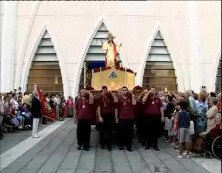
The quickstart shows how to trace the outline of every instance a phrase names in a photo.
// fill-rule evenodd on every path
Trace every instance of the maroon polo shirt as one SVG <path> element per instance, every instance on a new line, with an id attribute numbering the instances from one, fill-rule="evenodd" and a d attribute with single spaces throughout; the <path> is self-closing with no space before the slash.
<path id="1" fill-rule="evenodd" d="M 92 105 L 88 103 L 88 102 L 87 100 L 84 104 L 82 98 L 78 98 L 80 99 L 77 99 L 75 106 L 75 107 L 77 111 L 77 119 L 80 120 L 92 120 L 93 118 L 93 111 L 92 106 L 93 108 L 93 103 Z"/>
<path id="2" fill-rule="evenodd" d="M 112 101 L 105 101 L 104 97 L 102 95 L 98 101 L 98 106 L 100 106 L 101 114 L 103 115 L 110 114 L 114 114 L 116 106 L 116 105 L 117 104 Z"/>
<path id="3" fill-rule="evenodd" d="M 163 105 L 161 100 L 159 99 L 161 98 L 156 97 L 152 100 L 149 99 L 149 97 L 144 105 L 144 111 L 145 115 L 154 115 L 159 116 L 161 115 L 160 110 L 160 109 Z"/>
<path id="4" fill-rule="evenodd" d="M 141 102 L 137 102 L 136 105 L 136 107 L 134 109 L 135 113 L 135 117 L 142 117 L 144 112 L 144 106 Z"/>
<path id="5" fill-rule="evenodd" d="M 134 106 L 132 104 L 132 99 L 125 99 L 121 96 L 119 96 L 118 101 L 118 113 L 119 119 L 134 119 Z"/>

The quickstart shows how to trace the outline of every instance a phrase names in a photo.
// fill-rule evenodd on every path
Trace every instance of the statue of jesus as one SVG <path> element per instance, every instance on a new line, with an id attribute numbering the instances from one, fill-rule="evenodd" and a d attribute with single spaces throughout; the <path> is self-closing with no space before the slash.
<path id="1" fill-rule="evenodd" d="M 116 58 L 117 54 L 119 51 L 122 44 L 118 45 L 117 46 L 113 40 L 115 37 L 110 33 L 108 33 L 107 39 L 108 41 L 104 43 L 102 41 L 102 49 L 106 50 L 105 61 L 106 59 L 106 67 L 116 67 L 116 62 L 117 62 Z"/>

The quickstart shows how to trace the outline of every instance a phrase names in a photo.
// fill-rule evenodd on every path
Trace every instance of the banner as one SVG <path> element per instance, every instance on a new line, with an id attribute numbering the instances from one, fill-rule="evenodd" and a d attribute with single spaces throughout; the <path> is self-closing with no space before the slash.
<path id="1" fill-rule="evenodd" d="M 41 112 L 42 116 L 43 116 L 51 120 L 56 121 L 57 121 L 56 116 L 55 110 L 54 112 L 52 109 L 48 110 L 47 101 L 43 94 L 37 85 L 37 90 L 40 102 L 41 102 L 41 108 L 42 106 Z"/>

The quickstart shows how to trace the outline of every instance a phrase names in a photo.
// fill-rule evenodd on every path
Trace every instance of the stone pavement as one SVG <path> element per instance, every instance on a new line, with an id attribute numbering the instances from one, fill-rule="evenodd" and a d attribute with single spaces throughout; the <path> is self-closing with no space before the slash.
<path id="1" fill-rule="evenodd" d="M 15 150 L 18 145 L 21 141 L 19 151 L 25 150 L 24 151 L 19 158 L 10 161 L 13 162 L 0 171 L 2 173 L 208 173 L 210 172 L 207 166 L 202 167 L 207 163 L 206 160 L 213 162 L 213 173 L 221 172 L 220 167 L 221 162 L 215 159 L 203 159 L 199 157 L 190 159 L 177 159 L 175 150 L 173 149 L 167 144 L 160 141 L 160 151 L 146 150 L 138 144 L 136 138 L 134 141 L 133 152 L 123 151 L 118 150 L 118 146 L 114 146 L 111 152 L 99 148 L 98 141 L 98 133 L 93 126 L 92 128 L 91 139 L 91 147 L 90 151 L 80 151 L 76 150 L 77 146 L 76 131 L 76 126 L 71 119 L 65 120 L 64 124 L 60 124 L 58 128 L 50 133 L 49 135 L 41 136 L 37 139 L 30 138 L 31 131 L 27 131 L 13 134 L 9 133 L 5 134 L 3 141 L 0 141 L 1 145 L 1 156 L 11 150 L 13 145 Z M 47 128 L 55 125 L 53 124 L 49 126 L 41 125 L 42 130 L 45 126 L 45 131 L 50 131 Z M 36 142 L 29 150 L 26 145 Z M 0 164 L 4 162 L 4 157 L 1 157 Z M 27 141 L 23 146 L 23 141 Z"/>

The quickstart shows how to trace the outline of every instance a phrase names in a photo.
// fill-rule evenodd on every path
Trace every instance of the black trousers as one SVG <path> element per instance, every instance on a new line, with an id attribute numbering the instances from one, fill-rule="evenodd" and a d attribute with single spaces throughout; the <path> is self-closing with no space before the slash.
<path id="1" fill-rule="evenodd" d="M 131 148 L 132 144 L 133 129 L 134 127 L 134 120 L 132 119 L 120 119 L 119 122 L 119 145 L 120 147 L 125 146 L 128 148 Z"/>
<path id="2" fill-rule="evenodd" d="M 158 147 L 158 139 L 161 126 L 161 116 L 157 115 L 145 115 L 145 130 L 147 145 L 148 146 Z"/>
<path id="3" fill-rule="evenodd" d="M 42 124 L 46 124 L 47 122 L 47 118 L 43 116 L 42 117 Z"/>
<path id="4" fill-rule="evenodd" d="M 90 142 L 90 138 L 91 126 L 91 121 L 89 120 L 78 120 L 77 125 L 77 137 L 78 145 L 82 146 L 83 144 L 83 147 L 87 147 L 87 149 L 90 145 L 89 146 Z"/>
<path id="5" fill-rule="evenodd" d="M 139 142 L 141 142 L 145 141 L 146 137 L 145 139 L 145 129 L 144 131 L 145 126 L 144 115 L 140 115 L 137 119 L 137 133 L 139 138 Z"/>
<path id="6" fill-rule="evenodd" d="M 103 116 L 102 114 L 103 121 L 104 122 L 99 124 L 100 126 L 100 144 L 103 145 L 108 145 L 106 146 L 110 147 L 112 143 L 112 134 L 114 123 L 114 115 L 112 114 L 104 114 Z"/>

